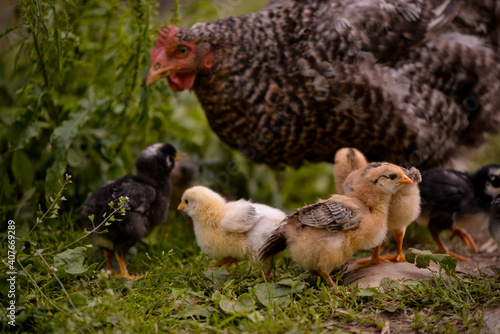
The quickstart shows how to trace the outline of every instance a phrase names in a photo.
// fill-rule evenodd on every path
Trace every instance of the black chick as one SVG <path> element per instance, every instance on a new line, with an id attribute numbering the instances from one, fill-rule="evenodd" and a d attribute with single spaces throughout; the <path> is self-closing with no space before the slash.
<path id="1" fill-rule="evenodd" d="M 119 276 L 131 279 L 138 279 L 129 274 L 123 259 L 128 250 L 138 241 L 153 227 L 165 221 L 167 214 L 171 188 L 169 176 L 175 165 L 176 151 L 172 144 L 156 143 L 143 150 L 135 162 L 137 176 L 128 175 L 104 186 L 90 196 L 81 207 L 81 214 L 85 228 L 90 232 L 102 223 L 104 214 L 110 214 L 109 202 L 114 202 L 116 207 L 120 197 L 128 197 L 127 211 L 125 217 L 115 213 L 116 218 L 123 221 L 115 221 L 107 226 L 101 226 L 90 235 L 91 240 L 101 247 L 107 262 L 106 269 L 114 273 L 111 253 L 113 249 L 121 270 Z M 89 219 L 89 215 L 94 215 L 93 222 Z"/>
<path id="2" fill-rule="evenodd" d="M 500 195 L 497 195 L 497 196 L 493 202 L 492 201 L 491 208 L 489 222 L 489 230 L 491 235 L 496 242 L 499 247 L 500 247 Z"/>
<path id="3" fill-rule="evenodd" d="M 487 221 L 492 200 L 500 193 L 500 164 L 491 164 L 483 167 L 474 173 L 463 172 L 447 169 L 435 169 L 422 172 L 422 181 L 419 185 L 421 196 L 421 213 L 417 222 L 428 226 L 430 232 L 437 245 L 436 253 L 445 253 L 465 261 L 470 261 L 470 259 L 451 252 L 441 239 L 439 234 L 444 230 L 449 229 L 453 231 L 452 239 L 455 235 L 460 238 L 477 253 L 477 248 L 471 236 L 463 229 L 455 226 L 455 223 L 471 221 L 478 225 Z"/>

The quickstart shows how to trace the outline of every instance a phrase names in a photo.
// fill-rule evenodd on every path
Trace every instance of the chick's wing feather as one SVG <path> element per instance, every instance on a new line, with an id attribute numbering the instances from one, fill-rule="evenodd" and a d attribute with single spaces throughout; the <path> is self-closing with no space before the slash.
<path id="1" fill-rule="evenodd" d="M 113 184 L 112 195 L 113 200 L 116 204 L 120 197 L 129 197 L 128 207 L 133 211 L 143 213 L 149 210 L 156 197 L 156 193 L 155 189 L 140 178 L 136 177 L 126 177 L 117 181 Z"/>
<path id="2" fill-rule="evenodd" d="M 331 231 L 339 231 L 353 228 L 359 224 L 360 220 L 358 219 L 356 214 L 359 209 L 357 206 L 343 202 L 342 201 L 329 199 L 329 200 L 319 202 L 302 208 L 297 212 L 299 221 L 305 225 L 318 228 L 325 228 Z"/>
<path id="3" fill-rule="evenodd" d="M 260 213 L 252 203 L 244 200 L 238 200 L 240 201 L 231 202 L 227 203 L 229 209 L 221 222 L 220 228 L 224 231 L 234 233 L 244 233 L 250 230 L 260 220 L 262 216 Z"/>

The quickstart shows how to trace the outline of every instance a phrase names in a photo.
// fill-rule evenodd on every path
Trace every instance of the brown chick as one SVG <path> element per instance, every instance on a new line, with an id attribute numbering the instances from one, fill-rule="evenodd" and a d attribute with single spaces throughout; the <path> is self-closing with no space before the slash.
<path id="1" fill-rule="evenodd" d="M 412 180 L 414 184 L 410 186 L 402 187 L 392 196 L 389 207 L 388 224 L 388 228 L 393 234 L 397 243 L 397 256 L 387 255 L 387 259 L 381 257 L 380 254 L 381 245 L 378 245 L 375 249 L 371 259 L 366 261 L 358 261 L 358 264 L 365 265 L 373 265 L 388 261 L 401 262 L 406 262 L 402 247 L 404 235 L 407 227 L 410 223 L 417 219 L 420 213 L 420 193 L 418 185 L 421 180 L 420 172 L 414 167 L 405 171 L 406 175 Z M 334 175 L 336 185 L 337 193 L 344 194 L 349 191 L 349 186 L 344 183 L 350 173 L 355 170 L 368 164 L 366 158 L 359 150 L 352 148 L 343 148 L 336 152 L 335 158 Z"/>
<path id="2" fill-rule="evenodd" d="M 368 165 L 368 162 L 364 155 L 358 150 L 354 148 L 342 148 L 337 151 L 335 155 L 334 162 L 334 178 L 336 190 L 337 194 L 341 195 L 345 195 L 343 184 L 347 177 L 351 172 Z"/>
<path id="3" fill-rule="evenodd" d="M 288 247 L 293 260 L 301 266 L 324 278 L 329 286 L 334 286 L 330 273 L 335 267 L 343 264 L 356 250 L 372 248 L 382 243 L 386 236 L 389 205 L 392 195 L 404 186 L 412 183 L 401 168 L 395 165 L 387 163 L 372 163 L 353 172 L 348 176 L 350 191 L 348 195 L 333 195 L 327 200 L 322 200 L 314 204 L 306 206 L 285 218 L 281 225 L 266 242 L 259 252 L 259 258 L 263 261 Z"/>

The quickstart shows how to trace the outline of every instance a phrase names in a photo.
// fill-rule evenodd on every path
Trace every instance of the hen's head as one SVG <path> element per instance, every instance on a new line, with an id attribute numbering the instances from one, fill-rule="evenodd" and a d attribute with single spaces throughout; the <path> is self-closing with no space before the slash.
<path id="1" fill-rule="evenodd" d="M 192 42 L 180 40 L 178 34 L 179 28 L 170 24 L 169 26 L 159 29 L 157 41 L 150 54 L 151 68 L 145 81 L 148 86 L 165 77 L 170 87 L 176 91 L 180 91 L 192 88 L 194 84 L 197 74 L 210 70 L 213 64 L 213 54 L 210 44 L 205 42 Z"/>

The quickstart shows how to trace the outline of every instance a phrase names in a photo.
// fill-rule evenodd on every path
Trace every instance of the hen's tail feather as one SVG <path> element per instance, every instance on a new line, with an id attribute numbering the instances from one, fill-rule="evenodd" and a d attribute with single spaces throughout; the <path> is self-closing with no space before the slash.
<path id="1" fill-rule="evenodd" d="M 284 233 L 282 232 L 275 231 L 267 240 L 261 248 L 259 252 L 259 260 L 263 262 L 269 258 L 285 250 L 287 247 L 286 239 Z"/>

